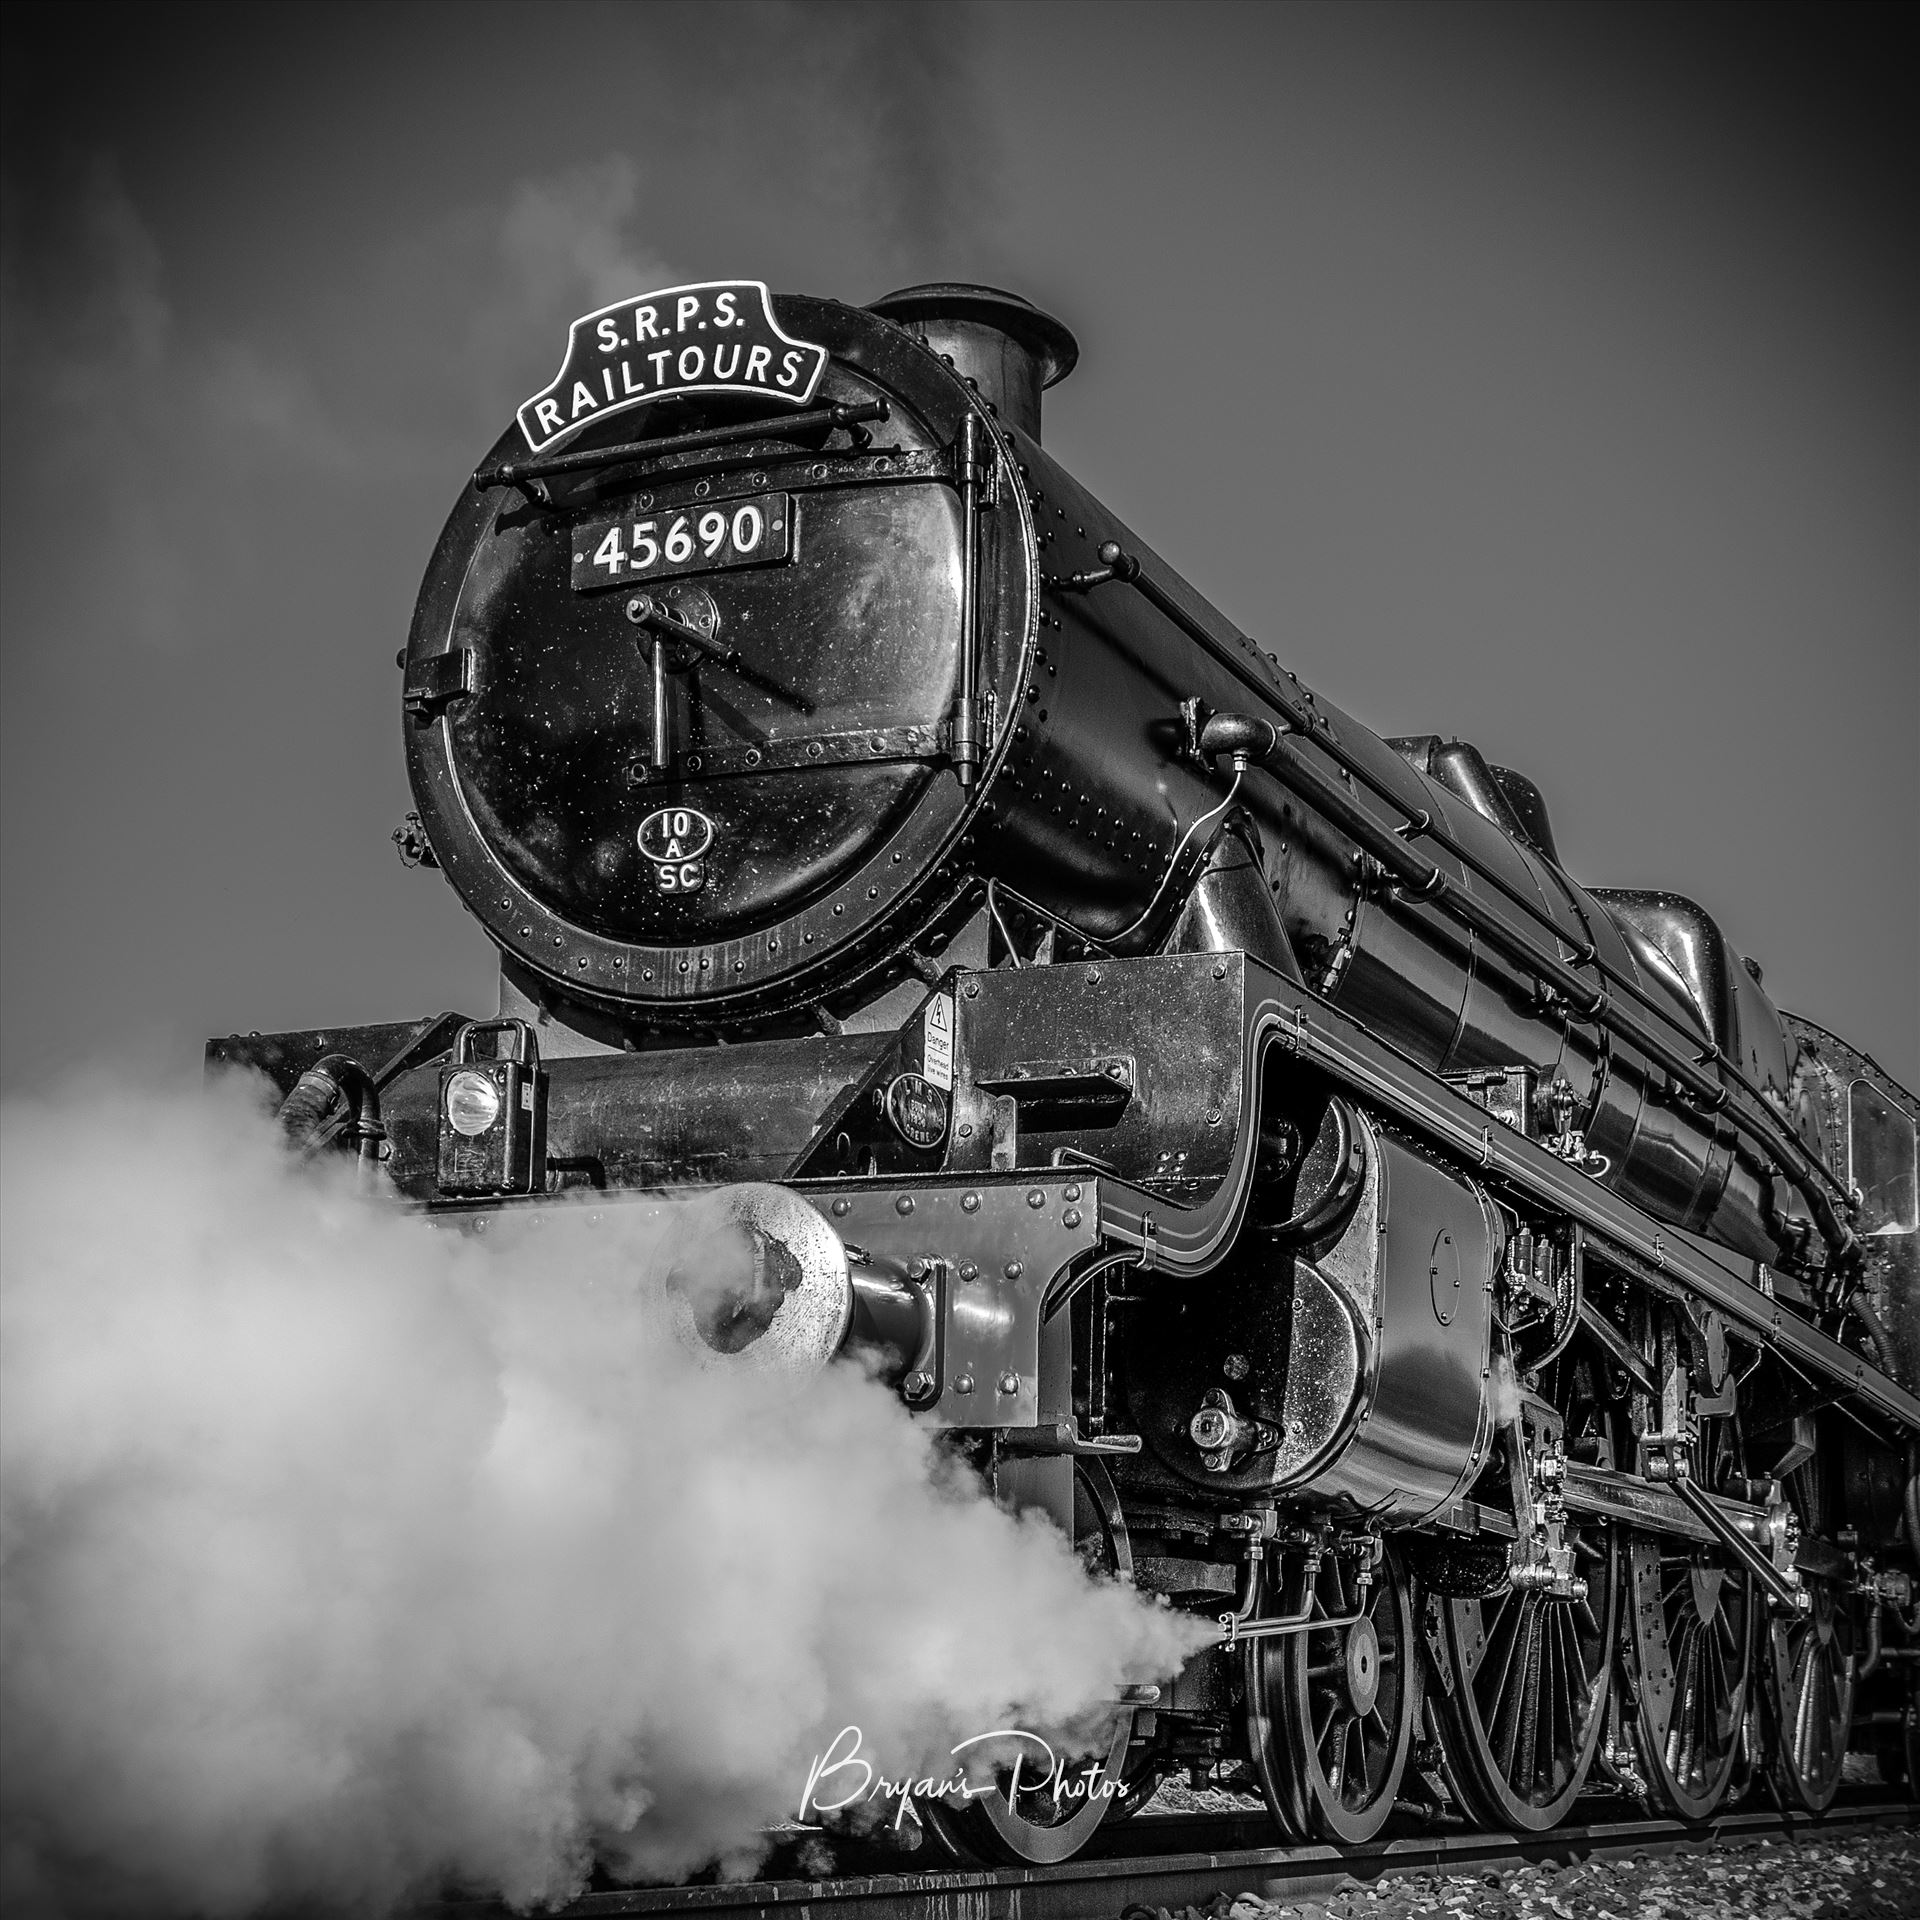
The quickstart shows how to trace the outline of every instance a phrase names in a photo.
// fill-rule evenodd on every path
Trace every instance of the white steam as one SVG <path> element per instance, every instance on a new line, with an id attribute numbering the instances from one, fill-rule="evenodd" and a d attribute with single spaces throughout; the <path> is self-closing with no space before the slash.
<path id="1" fill-rule="evenodd" d="M 1494 1425 L 1504 1429 L 1516 1420 L 1524 1403 L 1524 1393 L 1517 1376 L 1511 1355 L 1497 1350 L 1492 1357 L 1487 1397 Z"/>
<path id="2" fill-rule="evenodd" d="M 1179 1663 L 1192 1628 L 1118 1586 L 1092 1584 L 1055 1530 L 1011 1518 L 942 1466 L 929 1434 L 858 1370 L 839 1366 L 797 1399 L 696 1371 L 653 1332 L 646 1275 L 672 1256 L 660 1228 L 593 1228 L 576 1212 L 514 1236 L 439 1230 L 358 1197 L 343 1174 L 295 1167 L 241 1089 L 185 1098 L 96 1089 L 4 1108 L 0 1248 L 0 1732 L 5 1902 L 16 1913 L 242 1914 L 286 1898 L 372 1911 L 447 1880 L 533 1905 L 577 1890 L 595 1855 L 632 1878 L 752 1865 L 766 1823 L 792 1815 L 811 1759 L 848 1723 L 890 1773 L 937 1771 L 952 1741 L 1001 1725 L 1058 1726 Z"/>

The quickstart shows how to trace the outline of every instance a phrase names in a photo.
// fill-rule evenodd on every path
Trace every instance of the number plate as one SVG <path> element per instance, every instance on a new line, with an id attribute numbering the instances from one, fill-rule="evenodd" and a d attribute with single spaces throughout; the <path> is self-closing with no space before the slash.
<path id="1" fill-rule="evenodd" d="M 771 493 L 694 503 L 690 507 L 644 513 L 634 511 L 582 521 L 572 529 L 572 588 L 580 592 L 689 574 L 783 562 L 792 558 L 792 501 L 788 493 Z"/>

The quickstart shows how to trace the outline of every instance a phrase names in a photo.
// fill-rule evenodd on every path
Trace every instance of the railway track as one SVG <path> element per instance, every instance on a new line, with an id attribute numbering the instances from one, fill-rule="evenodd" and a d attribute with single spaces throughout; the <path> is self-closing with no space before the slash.
<path id="1" fill-rule="evenodd" d="M 1250 1891 L 1269 1900 L 1313 1900 L 1345 1887 L 1416 1875 L 1476 1874 L 1534 1863 L 1562 1864 L 1781 1839 L 1834 1838 L 1875 1828 L 1920 1825 L 1920 1808 L 1908 1802 L 1864 1797 L 1816 1819 L 1767 1809 L 1730 1812 L 1695 1826 L 1664 1818 L 1610 1819 L 1608 1802 L 1591 1803 L 1591 1815 L 1540 1834 L 1407 1830 L 1356 1847 L 1260 1845 L 1264 1815 L 1198 1814 L 1143 1815 L 1112 1837 L 1130 1850 L 1104 1858 L 1093 1853 L 1053 1867 L 876 1873 L 820 1880 L 792 1879 L 592 1891 L 558 1911 L 565 1916 L 699 1916 L 699 1920 L 1006 1920 L 1118 1920 L 1129 1908 L 1203 1908 L 1217 1895 Z M 489 1903 L 448 1903 L 429 1909 L 434 1920 L 496 1920 L 505 1910 Z"/>

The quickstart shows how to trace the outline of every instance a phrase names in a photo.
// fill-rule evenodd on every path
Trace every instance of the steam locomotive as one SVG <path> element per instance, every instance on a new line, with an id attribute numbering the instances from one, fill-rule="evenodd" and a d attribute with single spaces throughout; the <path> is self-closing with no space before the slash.
<path id="1" fill-rule="evenodd" d="M 1213 1643 L 1176 1676 L 1119 1701 L 1091 1756 L 1119 1789 L 1066 1803 L 1018 1777 L 932 1819 L 941 1842 L 980 1861 L 1064 1860 L 1173 1773 L 1257 1786 L 1285 1834 L 1353 1844 L 1423 1794 L 1505 1829 L 1546 1829 L 1584 1792 L 1622 1794 L 1693 1821 L 1758 1784 L 1797 1809 L 1824 1811 L 1854 1747 L 1906 1782 L 1920 1764 L 1920 1246 L 1915 1099 L 1851 1044 L 1781 1010 L 1705 910 L 1677 894 L 1589 890 L 1565 872 L 1538 786 L 1454 738 L 1381 739 L 1313 692 L 1164 563 L 1043 449 L 1040 398 L 1077 360 L 1070 331 L 1019 297 L 973 285 L 920 285 L 861 308 L 736 281 L 666 289 L 581 318 L 553 383 L 525 404 L 459 498 L 431 560 L 399 667 L 412 794 L 402 855 L 443 874 L 501 952 L 497 1012 L 210 1042 L 209 1058 L 271 1075 L 299 1147 L 353 1154 L 400 1199 L 458 1221 L 509 1208 L 701 1206 L 753 1251 L 748 1279 L 681 1306 L 682 1336 L 712 1364 L 804 1375 L 855 1347 L 1013 1503 L 1047 1509 L 1097 1567 L 1214 1622 Z"/>

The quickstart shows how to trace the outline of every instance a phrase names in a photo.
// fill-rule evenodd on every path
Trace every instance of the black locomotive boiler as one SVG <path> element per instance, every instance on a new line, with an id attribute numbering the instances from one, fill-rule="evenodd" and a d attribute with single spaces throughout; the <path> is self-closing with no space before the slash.
<path id="1" fill-rule="evenodd" d="M 1173 1770 L 1256 1783 L 1286 1833 L 1350 1843 L 1374 1834 L 1399 1797 L 1446 1793 L 1486 1824 L 1541 1829 L 1597 1790 L 1698 1820 L 1757 1781 L 1802 1810 L 1827 1807 L 1851 1746 L 1913 1779 L 1920 1648 L 1920 1272 L 1913 1098 L 1850 1044 L 1780 1010 L 1704 910 L 1676 894 L 1589 890 L 1564 871 L 1539 789 L 1457 739 L 1382 739 L 1316 695 L 1174 573 L 1042 448 L 1041 393 L 1074 367 L 1073 336 L 1022 299 L 976 286 L 920 286 L 860 308 L 738 281 L 668 289 L 576 321 L 559 376 L 525 405 L 461 495 L 431 560 L 400 666 L 413 817 L 401 851 L 444 874 L 501 952 L 497 1011 L 211 1043 L 277 1080 L 298 1143 L 357 1154 L 398 1199 L 452 1218 L 558 1203 L 648 1208 L 696 1193 L 755 1248 L 752 1282 L 686 1308 L 684 1332 L 718 1364 L 807 1371 L 852 1345 L 878 1350 L 903 1401 L 969 1452 L 1005 1500 L 1047 1506 L 1092 1560 L 1218 1624 L 1212 1648 L 1118 1709 L 1099 1759 L 1125 1791 L 1066 1802 L 1013 1784 L 934 1820 L 957 1851 L 1014 1862 L 1064 1859 Z"/>

